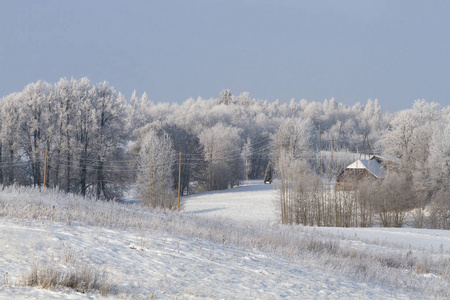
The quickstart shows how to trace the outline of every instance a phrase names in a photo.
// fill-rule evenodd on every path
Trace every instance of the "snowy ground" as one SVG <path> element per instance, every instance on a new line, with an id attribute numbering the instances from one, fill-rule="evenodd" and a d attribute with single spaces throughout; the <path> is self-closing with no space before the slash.
<path id="1" fill-rule="evenodd" d="M 200 239 L 194 239 L 161 232 L 143 232 L 139 233 L 78 226 L 70 227 L 62 225 L 43 226 L 39 224 L 28 226 L 19 226 L 13 223 L 2 222 L 0 229 L 0 238 L 3 242 L 1 249 L 1 274 L 8 272 L 11 283 L 18 280 L 21 274 L 29 269 L 36 260 L 64 260 L 68 248 L 76 253 L 76 260 L 82 263 L 98 265 L 112 274 L 111 279 L 123 293 L 113 297 L 150 297 L 154 291 L 157 298 L 170 298 L 257 299 L 288 298 L 317 299 L 329 299 L 382 296 L 389 297 L 396 294 L 380 287 L 341 279 L 321 271 L 306 267 L 280 256 L 253 250 L 248 250 L 225 246 Z M 8 288 L 3 285 L 0 289 L 0 299 L 25 298 L 33 299 L 37 298 L 46 299 L 52 298 L 71 299 L 86 298 L 84 294 L 77 293 L 68 289 L 53 292 L 35 288 L 16 287 Z M 90 295 L 91 300 L 100 296 Z"/>
<path id="2" fill-rule="evenodd" d="M 106 271 L 110 275 L 109 280 L 119 292 L 110 298 L 157 299 L 345 299 L 445 299 L 449 296 L 450 236 L 449 231 L 375 228 L 371 229 L 288 227 L 276 224 L 274 193 L 269 185 L 251 181 L 249 185 L 222 192 L 205 193 L 184 198 L 184 214 L 147 211 L 135 205 L 94 202 L 51 192 L 39 193 L 34 189 L 0 192 L 0 299 L 103 299 L 96 291 L 84 294 L 65 288 L 52 291 L 19 285 L 22 278 L 36 262 L 49 262 L 63 269 L 68 264 L 90 265 Z M 403 267 L 403 261 L 410 261 L 411 267 Z M 258 202 L 258 211 L 253 208 Z"/>
<path id="3" fill-rule="evenodd" d="M 276 202 L 277 194 L 272 185 L 268 184 L 264 184 L 260 181 L 249 181 L 249 183 L 242 186 L 231 189 L 220 191 L 214 191 L 191 195 L 182 198 L 185 212 L 192 213 L 201 217 L 214 218 L 218 217 L 237 222 L 254 223 L 272 223 L 278 220 Z"/>

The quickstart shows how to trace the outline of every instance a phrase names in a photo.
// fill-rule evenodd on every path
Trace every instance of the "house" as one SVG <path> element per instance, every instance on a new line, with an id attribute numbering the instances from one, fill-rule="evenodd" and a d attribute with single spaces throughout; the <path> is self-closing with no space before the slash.
<path id="1" fill-rule="evenodd" d="M 345 168 L 338 176 L 336 182 L 335 190 L 342 191 L 346 191 L 353 190 L 357 189 L 358 183 L 365 179 L 380 179 L 384 178 L 385 174 L 385 164 L 387 159 L 383 157 L 374 155 L 368 160 L 364 159 L 360 159 L 354 162 Z"/>

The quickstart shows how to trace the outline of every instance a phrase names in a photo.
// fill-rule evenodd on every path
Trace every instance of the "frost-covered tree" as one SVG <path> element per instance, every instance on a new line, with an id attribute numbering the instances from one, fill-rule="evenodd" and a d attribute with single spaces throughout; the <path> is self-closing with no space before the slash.
<path id="1" fill-rule="evenodd" d="M 42 81 L 27 85 L 19 97 L 20 104 L 18 108 L 18 113 L 19 119 L 18 126 L 20 130 L 18 137 L 20 146 L 29 163 L 27 171 L 29 175 L 33 185 L 38 186 L 42 185 L 43 173 L 44 155 L 49 136 L 47 131 L 50 114 L 50 105 L 52 90 L 51 85 Z"/>
<path id="2" fill-rule="evenodd" d="M 74 96 L 77 110 L 75 121 L 75 131 L 76 143 L 75 150 L 76 152 L 74 164 L 74 169 L 78 171 L 78 175 L 74 181 L 77 181 L 78 192 L 85 196 L 87 193 L 88 187 L 92 186 L 94 179 L 92 164 L 96 158 L 92 146 L 95 140 L 95 133 L 92 131 L 94 120 L 92 112 L 92 100 L 94 97 L 94 91 L 87 78 L 82 78 L 82 79 L 74 83 Z"/>
<path id="3" fill-rule="evenodd" d="M 176 203 L 175 194 L 173 189 L 172 166 L 175 160 L 175 154 L 172 143 L 168 135 L 164 133 L 159 137 L 155 131 L 149 131 L 145 137 L 143 138 L 139 154 L 139 164 L 137 181 L 140 199 L 144 204 L 155 208 L 157 207 L 173 209 L 176 207 Z"/>
<path id="4" fill-rule="evenodd" d="M 81 101 L 77 95 L 79 92 L 79 81 L 73 79 L 69 80 L 62 78 L 54 87 L 51 108 L 51 121 L 48 129 L 51 140 L 47 147 L 48 154 L 47 185 L 58 186 L 68 192 L 76 192 L 76 183 L 74 179 L 78 170 L 76 169 L 75 158 L 77 155 L 77 134 L 78 120 L 80 116 L 80 106 Z M 85 83 L 89 89 L 89 82 L 86 78 L 80 81 Z"/>
<path id="5" fill-rule="evenodd" d="M 15 183 L 24 184 L 26 183 L 18 179 L 19 176 L 22 180 L 25 177 L 17 175 L 19 170 L 15 167 L 18 162 L 19 156 L 19 142 L 20 132 L 17 127 L 19 123 L 19 111 L 20 99 L 19 101 L 20 93 L 14 93 L 7 96 L 0 102 L 1 116 L 2 121 L 0 134 L 1 140 L 1 170 L 3 182 L 1 183 L 4 185 L 11 185 Z"/>
<path id="6" fill-rule="evenodd" d="M 249 174 L 251 171 L 251 158 L 253 150 L 252 148 L 251 139 L 248 137 L 246 142 L 244 143 L 243 148 L 241 153 L 244 164 L 244 172 L 246 180 L 247 182 L 249 178 Z"/>
<path id="7" fill-rule="evenodd" d="M 300 183 L 296 181 L 299 180 L 295 169 L 302 167 L 307 165 L 305 158 L 311 155 L 311 142 L 312 124 L 309 119 L 295 119 L 291 118 L 283 121 L 280 126 L 278 133 L 272 136 L 271 160 L 275 166 L 276 175 L 281 179 L 280 188 L 280 202 L 281 222 L 287 224 L 292 224 L 296 218 L 293 204 L 295 201 L 294 190 Z"/>
<path id="8" fill-rule="evenodd" d="M 439 114 L 439 105 L 435 103 L 429 103 L 423 100 L 417 100 L 411 109 L 401 111 L 396 115 L 392 121 L 392 129 L 383 136 L 381 141 L 384 146 L 385 153 L 398 159 L 399 163 L 398 171 L 405 177 L 409 185 L 408 190 L 412 191 L 412 197 L 415 199 L 416 205 L 419 209 L 424 209 L 424 207 L 429 201 L 431 195 L 429 188 L 430 183 L 429 178 L 430 170 L 427 164 L 429 153 L 429 146 Z"/>
<path id="9" fill-rule="evenodd" d="M 117 196 L 119 186 L 113 184 L 121 174 L 115 171 L 115 163 L 118 162 L 115 158 L 122 156 L 123 152 L 126 119 L 126 103 L 124 98 L 121 94 L 117 94 L 114 89 L 105 82 L 95 85 L 93 93 L 92 110 L 91 112 L 93 120 L 91 130 L 94 135 L 91 141 L 94 160 L 95 178 L 95 194 L 97 198 L 103 198 L 110 199 Z"/>
<path id="10" fill-rule="evenodd" d="M 431 190 L 432 194 L 431 199 L 431 226 L 439 228 L 450 229 L 450 110 L 448 107 L 443 113 L 443 115 L 439 123 L 441 124 L 439 130 L 435 130 L 430 142 L 430 154 L 428 162 L 430 167 L 430 176 L 432 180 Z"/>
<path id="11" fill-rule="evenodd" d="M 223 90 L 220 94 L 220 96 L 219 103 L 227 105 L 232 103 L 232 95 L 229 89 L 225 90 Z"/>
<path id="12" fill-rule="evenodd" d="M 271 158 L 276 170 L 280 171 L 280 158 L 281 150 L 283 153 L 283 159 L 286 165 L 291 161 L 299 159 L 303 159 L 312 157 L 312 139 L 313 125 L 309 119 L 294 118 L 290 118 L 282 121 L 278 131 L 276 134 L 272 135 L 271 152 Z"/>
<path id="13" fill-rule="evenodd" d="M 206 188 L 209 190 L 221 189 L 225 189 L 231 186 L 238 185 L 243 176 L 242 159 L 240 152 L 241 139 L 240 137 L 238 128 L 227 126 L 221 123 L 219 123 L 210 128 L 206 128 L 200 133 L 199 138 L 204 150 L 205 159 L 208 163 L 207 170 L 207 184 Z"/>
<path id="14" fill-rule="evenodd" d="M 136 94 L 136 91 L 133 91 L 130 101 L 128 112 L 129 116 L 128 118 L 129 122 L 128 126 L 131 130 L 135 130 L 140 128 L 144 126 L 152 121 L 152 117 L 150 115 L 153 108 L 153 104 L 148 98 L 147 94 L 144 92 L 139 100 Z"/>

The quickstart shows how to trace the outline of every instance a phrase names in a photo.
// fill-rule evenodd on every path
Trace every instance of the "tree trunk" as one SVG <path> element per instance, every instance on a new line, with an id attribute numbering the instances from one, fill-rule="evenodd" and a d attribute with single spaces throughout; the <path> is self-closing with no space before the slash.
<path id="1" fill-rule="evenodd" d="M 11 144 L 13 143 L 10 143 L 10 148 L 9 152 L 10 158 L 10 162 L 9 160 L 10 165 L 9 170 L 9 174 L 8 185 L 12 185 L 14 181 L 14 173 L 15 169 L 13 164 L 14 160 L 14 151 Z"/>
<path id="2" fill-rule="evenodd" d="M 69 193 L 70 191 L 71 172 L 71 156 L 69 151 L 67 154 L 67 158 L 66 175 L 66 192 Z"/>
<path id="3" fill-rule="evenodd" d="M 103 166 L 103 162 L 100 157 L 98 157 L 99 163 L 97 167 L 97 180 L 96 195 L 97 199 L 99 199 L 103 190 L 104 193 L 104 179 Z"/>
<path id="4" fill-rule="evenodd" d="M 80 177 L 80 187 L 82 196 L 85 197 L 86 195 L 86 189 L 87 169 L 87 165 L 86 161 L 87 151 L 87 144 L 86 144 L 80 160 L 80 170 L 81 168 Z"/>

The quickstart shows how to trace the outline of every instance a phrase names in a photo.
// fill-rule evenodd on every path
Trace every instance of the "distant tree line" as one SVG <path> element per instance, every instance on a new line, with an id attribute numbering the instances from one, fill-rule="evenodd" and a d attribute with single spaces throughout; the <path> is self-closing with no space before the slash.
<path id="1" fill-rule="evenodd" d="M 139 97 L 134 91 L 129 101 L 105 82 L 92 85 L 87 78 L 63 79 L 53 84 L 41 81 L 27 85 L 22 91 L 5 96 L 0 102 L 0 184 L 5 186 L 14 184 L 42 186 L 45 176 L 46 186 L 103 199 L 118 199 L 125 190 L 135 183 L 144 202 L 152 206 L 172 207 L 178 185 L 178 174 L 181 152 L 181 190 L 183 195 L 203 190 L 223 189 L 239 185 L 245 179 L 262 179 L 270 161 L 274 183 L 283 185 L 279 208 L 282 221 L 288 223 L 359 226 L 381 216 L 376 208 L 378 204 L 364 196 L 375 193 L 359 192 L 356 202 L 348 200 L 331 205 L 329 200 L 316 199 L 319 194 L 310 192 L 321 188 L 326 177 L 331 182 L 357 155 L 384 154 L 397 158 L 400 163 L 399 176 L 407 187 L 408 197 L 401 206 L 401 211 L 414 210 L 418 224 L 423 221 L 428 226 L 448 228 L 450 215 L 449 186 L 450 136 L 449 131 L 450 109 L 422 100 L 416 101 L 412 108 L 394 114 L 384 113 L 376 100 L 348 106 L 331 99 L 322 103 L 292 100 L 288 103 L 272 102 L 254 99 L 246 92 L 236 96 L 228 90 L 222 91 L 217 99 L 189 99 L 180 104 L 153 103 L 145 93 Z M 387 223 L 399 225 L 389 216 Z M 378 190 L 367 183 L 364 188 Z M 431 224 L 425 217 L 434 215 Z M 307 205 L 300 199 L 308 199 Z"/>

